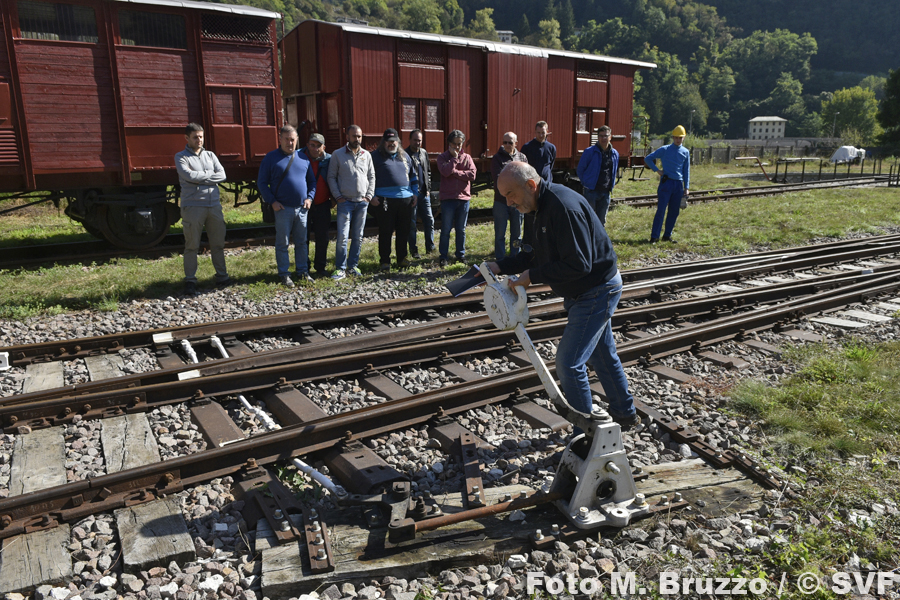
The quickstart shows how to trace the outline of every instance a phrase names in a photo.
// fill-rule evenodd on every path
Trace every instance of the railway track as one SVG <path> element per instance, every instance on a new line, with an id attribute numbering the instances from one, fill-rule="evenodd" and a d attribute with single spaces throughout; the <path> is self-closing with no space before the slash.
<path id="1" fill-rule="evenodd" d="M 183 235 L 170 233 L 156 247 L 140 251 L 127 251 L 100 240 L 4 248 L 0 248 L 0 269 L 26 268 L 55 263 L 92 262 L 124 257 L 155 258 L 181 253 L 184 245 Z M 888 176 L 878 175 L 869 175 L 835 180 L 797 184 L 779 184 L 775 186 L 760 186 L 693 191 L 686 201 L 693 203 L 727 200 L 737 198 L 765 196 L 800 191 L 882 183 L 888 181 Z M 274 245 L 274 226 L 253 227 L 229 229 L 226 234 L 226 248 L 248 248 Z M 613 205 L 626 205 L 640 207 L 656 207 L 656 195 L 643 195 L 612 199 Z M 470 209 L 469 224 L 492 221 L 491 208 L 481 209 Z M 377 227 L 369 222 L 365 232 L 366 236 L 377 236 Z M 435 207 L 436 224 L 440 222 L 440 208 Z M 332 239 L 336 235 L 335 222 L 332 222 Z M 205 236 L 201 247 L 206 248 Z"/>
<path id="2" fill-rule="evenodd" d="M 323 464 L 350 491 L 350 504 L 362 505 L 370 526 L 382 532 L 396 506 L 411 502 L 433 510 L 433 498 L 414 494 L 426 484 L 410 487 L 411 467 L 358 443 L 408 430 L 422 430 L 441 447 L 433 451 L 453 455 L 465 434 L 478 435 L 466 429 L 486 416 L 508 414 L 520 420 L 522 430 L 559 432 L 569 424 L 550 409 L 534 371 L 508 332 L 494 331 L 474 314 L 445 317 L 444 331 L 403 327 L 407 335 L 388 344 L 373 341 L 348 349 L 340 339 L 322 341 L 250 357 L 185 365 L 201 377 L 171 378 L 136 380 L 122 377 L 87 385 L 5 398 L 0 406 L 0 423 L 15 442 L 14 467 L 29 439 L 45 454 L 61 446 L 66 432 L 96 422 L 101 432 L 118 427 L 138 431 L 158 449 L 171 448 L 174 430 L 158 419 L 166 412 L 190 416 L 191 426 L 177 430 L 204 441 L 182 445 L 183 455 L 159 462 L 159 454 L 134 465 L 138 451 L 112 433 L 103 438 L 103 464 L 87 478 L 45 488 L 53 479 L 40 471 L 41 486 L 16 488 L 25 493 L 0 500 L 0 539 L 10 541 L 23 534 L 61 535 L 67 525 L 99 512 L 115 511 L 120 537 L 127 535 L 121 521 L 138 518 L 144 507 L 166 508 L 140 517 L 177 523 L 181 516 L 168 498 L 196 486 L 231 477 L 244 494 L 247 523 L 266 518 L 272 533 L 283 542 L 298 541 L 310 557 L 320 555 L 313 529 L 327 530 L 329 526 L 279 487 L 271 468 L 295 456 Z M 651 292 L 618 312 L 615 321 L 621 360 L 662 378 L 685 382 L 692 377 L 659 363 L 667 356 L 686 352 L 719 365 L 740 361 L 706 349 L 729 339 L 766 352 L 773 348 L 753 338 L 755 333 L 771 330 L 804 337 L 791 323 L 859 305 L 872 321 L 889 318 L 891 304 L 878 304 L 897 295 L 900 283 L 896 241 L 886 236 L 837 248 L 799 250 L 733 259 L 716 269 L 710 263 L 678 270 L 697 274 L 692 288 L 670 268 L 631 273 L 628 279 L 655 282 Z M 667 434 L 716 467 L 736 466 L 764 486 L 780 488 L 780 482 L 746 455 L 712 445 L 652 403 L 638 402 L 638 410 L 658 435 Z M 552 298 L 534 301 L 530 332 L 548 360 L 565 323 Z M 255 434 L 247 410 L 237 403 L 240 395 L 281 425 L 281 430 Z M 552 451 L 563 443 L 559 433 L 533 435 L 558 441 L 538 450 L 540 460 L 551 460 Z M 547 495 L 501 501 L 509 509 L 551 500 Z M 309 563 L 314 571 L 335 566 L 326 544 L 325 558 Z M 249 482 L 264 482 L 274 496 L 258 498 Z M 305 515 L 296 527 L 275 515 L 290 511 Z M 141 561 L 130 549 L 124 559 L 128 570 Z M 421 394 L 413 389 L 425 378 L 433 389 Z M 462 465 L 446 483 L 462 483 Z M 722 269 L 730 273 L 729 284 L 715 276 Z M 495 365 L 489 372 L 473 370 L 473 365 Z M 186 327 L 167 333 L 190 336 Z M 358 338 L 375 338 L 386 333 L 376 331 Z M 502 477 L 488 482 L 487 488 L 504 483 Z"/>

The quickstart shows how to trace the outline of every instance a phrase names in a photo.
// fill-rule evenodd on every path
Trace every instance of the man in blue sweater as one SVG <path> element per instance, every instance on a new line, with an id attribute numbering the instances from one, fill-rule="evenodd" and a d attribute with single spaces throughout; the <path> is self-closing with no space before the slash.
<path id="1" fill-rule="evenodd" d="M 671 236 L 681 208 L 682 197 L 689 195 L 690 159 L 690 152 L 682 146 L 687 131 L 680 125 L 673 130 L 673 143 L 662 146 L 644 158 L 645 165 L 655 171 L 660 179 L 660 183 L 658 187 L 658 206 L 654 219 L 651 233 L 650 242 L 655 243 L 659 241 L 664 215 L 665 217 L 665 230 L 662 239 L 671 243 L 675 243 Z M 661 170 L 656 167 L 655 159 L 660 159 L 662 164 Z"/>
<path id="2" fill-rule="evenodd" d="M 276 244 L 276 260 L 279 276 L 283 285 L 294 287 L 290 274 L 290 259 L 288 248 L 291 237 L 294 244 L 296 277 L 302 282 L 313 282 L 308 270 L 307 223 L 308 213 L 315 196 L 316 180 L 307 155 L 297 151 L 298 135 L 294 126 L 286 125 L 280 129 L 279 138 L 280 147 L 267 154 L 261 163 L 258 178 L 258 185 L 263 201 L 271 204 L 275 214 Z"/>
<path id="3" fill-rule="evenodd" d="M 536 170 L 545 183 L 552 184 L 552 171 L 557 153 L 555 145 L 548 141 L 549 127 L 546 121 L 538 121 L 535 126 L 535 137 L 523 146 L 521 151 L 527 159 L 529 164 Z M 534 222 L 531 214 L 526 213 L 524 217 L 523 244 L 532 244 L 531 236 Z"/>
<path id="4" fill-rule="evenodd" d="M 610 241 L 596 214 L 582 196 L 562 185 L 545 183 L 532 166 L 521 162 L 510 162 L 504 168 L 497 181 L 497 189 L 507 202 L 524 214 L 534 213 L 533 249 L 524 248 L 519 254 L 487 264 L 495 274 L 522 274 L 510 285 L 527 287 L 532 283 L 544 283 L 563 299 L 568 321 L 556 353 L 556 371 L 565 400 L 577 411 L 588 414 L 594 409 L 586 365 L 593 367 L 607 397 L 610 416 L 626 429 L 640 422 L 623 368 L 617 354 L 611 327 L 611 319 L 622 292 L 623 283 L 617 267 L 617 258 Z"/>
<path id="5" fill-rule="evenodd" d="M 598 142 L 584 151 L 577 167 L 577 174 L 584 188 L 584 197 L 597 213 L 601 223 L 605 229 L 607 216 L 611 199 L 611 193 L 614 187 L 618 171 L 619 155 L 611 143 L 611 127 L 604 125 L 598 129 Z"/>

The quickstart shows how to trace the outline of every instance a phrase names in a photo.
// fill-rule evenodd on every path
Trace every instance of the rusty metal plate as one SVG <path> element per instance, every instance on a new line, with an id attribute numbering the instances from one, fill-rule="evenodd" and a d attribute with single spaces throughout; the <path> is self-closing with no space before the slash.
<path id="1" fill-rule="evenodd" d="M 246 438 L 243 431 L 236 425 L 222 405 L 216 402 L 209 402 L 191 408 L 192 419 L 207 442 L 212 447 L 218 448 L 228 442 Z"/>
<path id="2" fill-rule="evenodd" d="M 325 456 L 324 461 L 331 472 L 350 493 L 361 494 L 377 493 L 390 483 L 398 481 L 405 481 L 406 477 L 387 463 L 370 449 L 357 442 L 349 442 L 336 447 Z"/>
<path id="3" fill-rule="evenodd" d="M 310 565 L 310 572 L 315 573 L 321 573 L 330 572 L 336 569 L 327 524 L 320 519 L 316 509 L 303 508 L 303 526 Z"/>
<path id="4" fill-rule="evenodd" d="M 465 431 L 458 439 L 461 457 L 464 471 L 466 488 L 465 503 L 466 508 L 473 508 L 486 505 L 486 501 L 476 443 L 476 436 L 469 431 Z"/>
<path id="5" fill-rule="evenodd" d="M 526 401 L 514 404 L 511 408 L 512 413 L 517 417 L 525 421 L 534 429 L 548 428 L 555 432 L 560 431 L 571 425 L 571 423 L 558 414 L 531 401 Z"/>
<path id="6" fill-rule="evenodd" d="M 290 384 L 283 384 L 259 395 L 266 405 L 268 409 L 284 427 L 315 421 L 326 417 L 327 415 L 319 406 Z"/>

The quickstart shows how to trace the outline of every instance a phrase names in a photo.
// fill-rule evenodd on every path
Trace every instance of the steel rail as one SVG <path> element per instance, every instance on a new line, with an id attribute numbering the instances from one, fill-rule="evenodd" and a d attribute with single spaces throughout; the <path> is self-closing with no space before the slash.
<path id="1" fill-rule="evenodd" d="M 7 398 L 0 407 L 0 424 L 10 433 L 21 427 L 37 428 L 68 423 L 77 415 L 87 418 L 101 418 L 129 412 L 148 411 L 166 404 L 192 401 L 211 396 L 234 396 L 240 393 L 262 392 L 280 384 L 304 382 L 339 377 L 363 377 L 370 372 L 416 364 L 424 364 L 446 358 L 468 357 L 476 353 L 491 353 L 505 350 L 516 343 L 513 333 L 488 329 L 473 335 L 467 334 L 359 353 L 335 353 L 330 357 L 324 357 L 322 352 L 310 353 L 279 364 L 244 370 L 219 372 L 221 366 L 209 365 L 200 378 L 163 382 L 145 382 L 140 386 L 97 390 L 86 394 L 34 398 L 34 394 Z M 777 302 L 784 307 L 797 298 L 823 297 L 879 276 L 900 276 L 900 265 L 880 268 L 879 273 L 835 275 L 724 294 L 624 309 L 613 315 L 613 327 L 627 331 L 637 323 L 683 323 L 683 319 L 700 316 L 714 319 L 713 323 L 721 323 L 733 310 L 751 305 Z M 565 319 L 554 319 L 529 326 L 529 333 L 536 342 L 555 340 L 561 336 L 566 323 Z M 637 342 L 624 342 L 618 348 L 620 357 L 626 365 L 648 360 L 646 348 L 636 355 L 631 352 Z M 704 325 L 687 325 L 680 329 L 696 337 Z M 654 350 L 662 348 L 669 335 L 646 338 L 654 341 Z M 676 351 L 684 350 L 683 344 L 675 347 Z"/>
<path id="2" fill-rule="evenodd" d="M 170 333 L 174 342 L 202 340 L 214 335 L 223 336 L 265 332 L 279 329 L 337 323 L 441 308 L 459 308 L 480 303 L 480 299 L 467 294 L 454 299 L 443 294 L 406 299 L 400 299 L 374 303 L 250 318 L 118 333 L 101 336 L 11 346 L 0 349 L 9 353 L 11 366 L 22 366 L 30 363 L 54 360 L 70 360 L 104 352 L 153 346 L 153 335 Z M 667 278 L 680 277 L 706 269 L 711 265 L 720 270 L 766 261 L 775 262 L 799 256 L 817 256 L 834 252 L 837 248 L 874 247 L 900 241 L 900 235 L 886 235 L 858 240 L 845 240 L 809 246 L 803 246 L 668 265 L 622 271 L 623 282 L 630 283 L 645 281 L 663 284 Z M 528 295 L 550 293 L 548 286 L 534 286 Z"/>
<path id="3" fill-rule="evenodd" d="M 245 467 L 251 468 L 329 448 L 342 439 L 364 438 L 425 423 L 436 416 L 453 415 L 514 396 L 543 390 L 533 369 L 524 368 L 513 373 L 493 376 L 351 412 L 325 417 L 310 423 L 290 427 L 200 453 L 0 500 L 0 539 L 53 526 L 98 512 L 148 501 L 218 477 L 237 474 Z M 867 274 L 846 289 L 826 291 L 812 298 L 788 302 L 774 309 L 752 310 L 751 314 L 722 318 L 713 323 L 660 334 L 650 339 L 626 343 L 619 351 L 625 362 L 689 349 L 778 325 L 786 319 L 816 312 L 822 312 L 897 290 L 900 286 L 900 274 L 893 273 L 886 275 Z M 756 480 L 771 487 L 779 484 L 773 477 L 741 456 L 704 446 L 693 432 L 665 417 L 660 420 L 660 426 L 674 433 L 673 439 L 685 439 L 702 456 L 717 466 L 733 465 L 743 469 Z M 637 402 L 639 413 L 655 418 L 659 414 L 651 407 Z M 701 333 L 706 339 L 696 340 Z"/>

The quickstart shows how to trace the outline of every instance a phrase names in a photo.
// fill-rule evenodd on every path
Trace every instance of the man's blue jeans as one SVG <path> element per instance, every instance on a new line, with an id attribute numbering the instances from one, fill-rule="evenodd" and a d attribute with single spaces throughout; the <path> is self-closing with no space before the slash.
<path id="1" fill-rule="evenodd" d="M 346 200 L 337 204 L 337 236 L 335 265 L 336 269 L 341 270 L 351 269 L 358 266 L 368 204 L 365 200 L 359 201 Z M 348 259 L 348 236 L 350 240 Z"/>
<path id="2" fill-rule="evenodd" d="M 495 256 L 497 260 L 503 259 L 506 255 L 505 250 L 505 239 L 507 228 L 507 221 L 510 225 L 510 256 L 517 256 L 522 243 L 521 233 L 524 215 L 516 209 L 505 204 L 495 201 L 492 208 L 492 212 L 494 224 L 495 242 Z"/>
<path id="3" fill-rule="evenodd" d="M 556 357 L 556 371 L 563 394 L 570 405 L 578 411 L 590 413 L 592 409 L 592 399 L 586 364 L 590 365 L 596 373 L 609 402 L 609 413 L 615 418 L 626 418 L 635 414 L 634 403 L 622 365 L 618 357 L 611 328 L 611 319 L 622 293 L 622 277 L 617 273 L 611 280 L 586 292 L 577 298 L 565 300 L 564 307 L 568 312 L 568 321 L 558 347 Z"/>
<path id="4" fill-rule="evenodd" d="M 456 257 L 462 261 L 465 257 L 466 226 L 469 207 L 469 200 L 450 199 L 441 201 L 441 217 L 442 221 L 439 247 L 440 259 L 448 259 L 451 229 L 455 229 L 456 235 Z"/>
<path id="5" fill-rule="evenodd" d="M 665 215 L 665 228 L 664 237 L 670 237 L 674 229 L 680 210 L 681 202 L 684 192 L 684 186 L 681 180 L 669 179 L 659 185 L 658 190 L 658 204 L 657 211 L 654 218 L 651 235 L 651 239 L 659 239 L 662 227 L 664 215 Z"/>
<path id="6" fill-rule="evenodd" d="M 606 220 L 610 205 L 611 199 L 611 193 L 609 192 L 584 189 L 584 197 L 594 209 L 605 229 L 606 226 Z"/>
<path id="7" fill-rule="evenodd" d="M 419 197 L 417 201 L 416 207 L 412 209 L 411 222 L 411 227 L 408 240 L 410 253 L 417 253 L 417 218 L 421 218 L 423 223 L 425 252 L 431 252 L 434 247 L 434 219 L 431 206 L 430 195 L 427 194 L 423 197 Z"/>
<path id="8" fill-rule="evenodd" d="M 294 207 L 285 206 L 280 210 L 275 212 L 275 244 L 276 262 L 279 276 L 287 276 L 290 272 L 290 257 L 288 247 L 292 237 L 295 254 L 295 271 L 298 275 L 308 272 L 307 219 L 309 210 L 302 207 Z"/>

